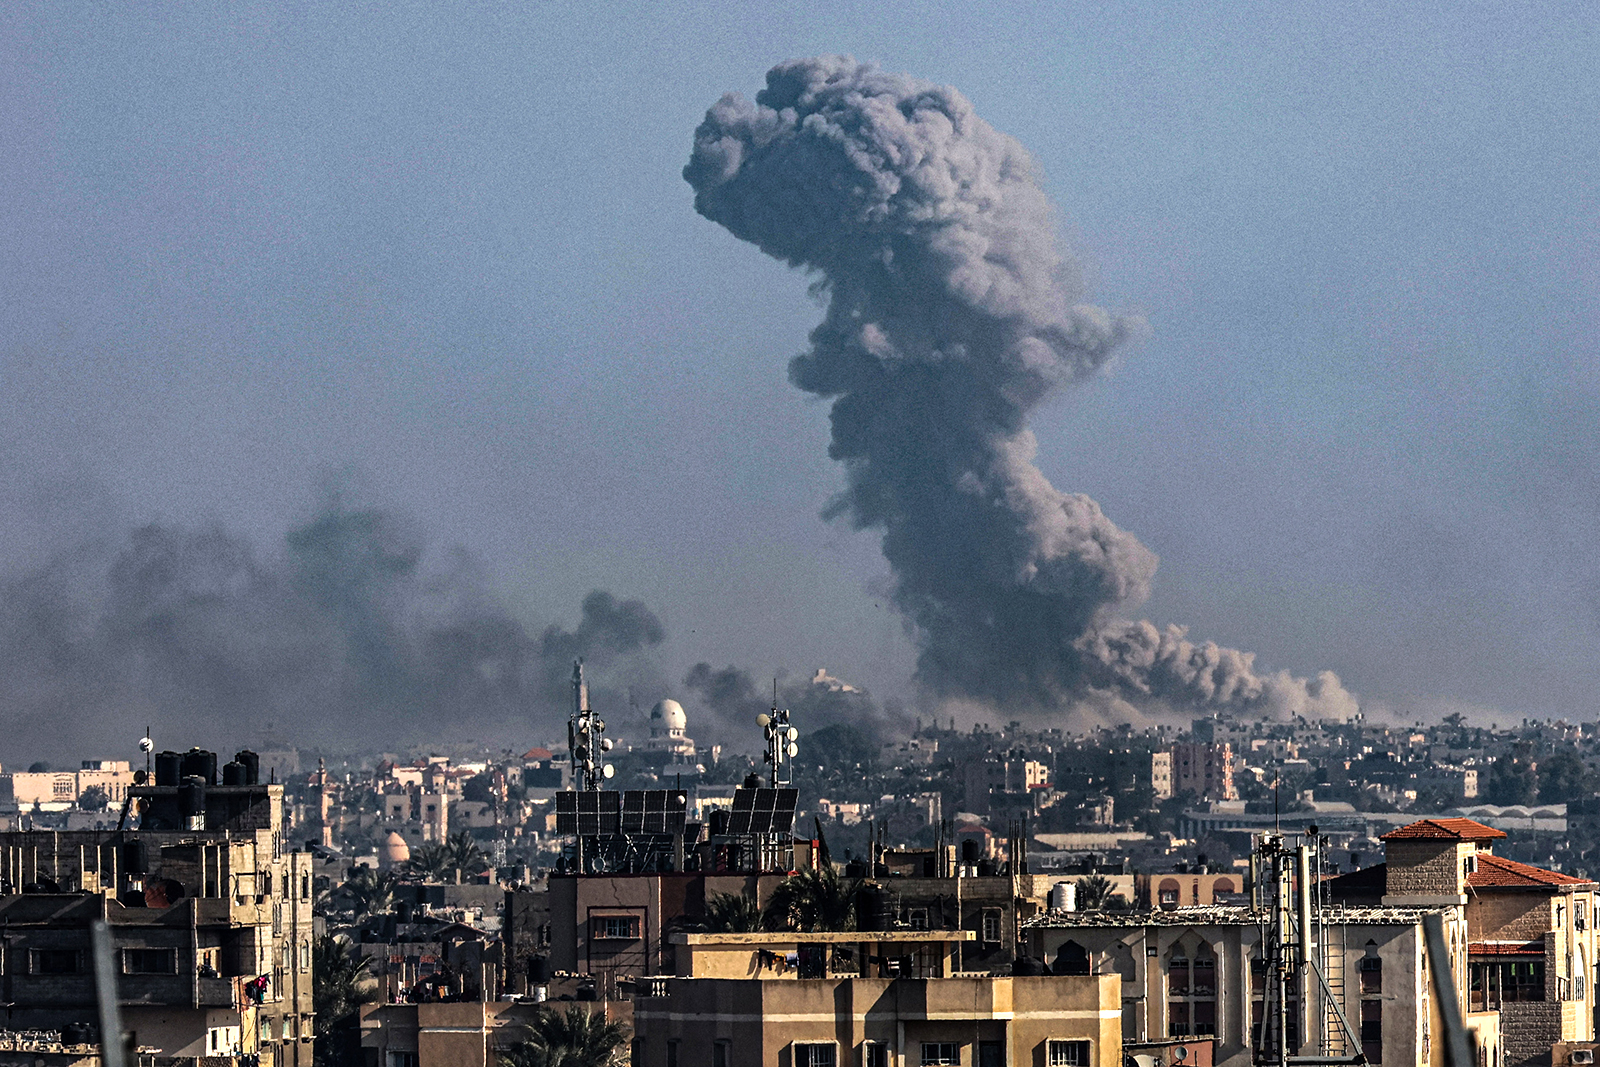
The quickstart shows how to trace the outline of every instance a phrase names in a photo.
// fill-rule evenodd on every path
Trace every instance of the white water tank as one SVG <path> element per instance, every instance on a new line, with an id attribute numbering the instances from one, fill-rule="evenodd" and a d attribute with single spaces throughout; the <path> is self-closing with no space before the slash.
<path id="1" fill-rule="evenodd" d="M 1049 899 L 1049 906 L 1051 911 L 1071 912 L 1076 910 L 1076 884 L 1068 881 L 1059 881 L 1052 886 Z"/>

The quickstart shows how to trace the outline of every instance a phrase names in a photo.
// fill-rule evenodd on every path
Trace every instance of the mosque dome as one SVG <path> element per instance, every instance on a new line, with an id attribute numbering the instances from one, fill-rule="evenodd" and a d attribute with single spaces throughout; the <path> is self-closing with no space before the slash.
<path id="1" fill-rule="evenodd" d="M 650 713 L 651 727 L 670 731 L 685 731 L 687 727 L 687 719 L 683 707 L 676 700 L 664 699 L 655 705 Z"/>
<path id="2" fill-rule="evenodd" d="M 411 857 L 409 846 L 399 832 L 391 831 L 383 843 L 380 852 L 380 857 L 383 866 L 387 868 L 401 865 L 409 861 Z"/>

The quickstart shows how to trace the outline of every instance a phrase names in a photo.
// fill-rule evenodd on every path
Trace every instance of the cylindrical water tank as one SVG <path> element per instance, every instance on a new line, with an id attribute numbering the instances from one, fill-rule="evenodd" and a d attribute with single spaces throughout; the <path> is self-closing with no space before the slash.
<path id="1" fill-rule="evenodd" d="M 1049 902 L 1050 910 L 1055 911 L 1071 912 L 1075 910 L 1076 884 L 1068 881 L 1059 881 L 1051 887 Z"/>
<path id="2" fill-rule="evenodd" d="M 183 777 L 199 777 L 208 785 L 216 785 L 217 757 L 215 753 L 197 748 L 193 748 L 183 755 L 180 771 Z"/>
<path id="3" fill-rule="evenodd" d="M 159 787 L 178 787 L 181 774 L 182 755 L 172 751 L 162 751 L 155 756 L 155 784 Z"/>
<path id="4" fill-rule="evenodd" d="M 179 784 L 178 794 L 179 814 L 187 820 L 197 816 L 203 816 L 206 810 L 206 781 L 198 776 L 185 776 Z"/>
<path id="5" fill-rule="evenodd" d="M 235 760 L 224 764 L 222 771 L 222 784 L 226 786 L 241 786 L 246 785 L 247 768 L 244 764 Z"/>
<path id="6" fill-rule="evenodd" d="M 258 754 L 248 750 L 241 750 L 235 754 L 234 760 L 246 768 L 245 781 L 241 784 L 250 785 L 260 784 L 260 762 Z"/>

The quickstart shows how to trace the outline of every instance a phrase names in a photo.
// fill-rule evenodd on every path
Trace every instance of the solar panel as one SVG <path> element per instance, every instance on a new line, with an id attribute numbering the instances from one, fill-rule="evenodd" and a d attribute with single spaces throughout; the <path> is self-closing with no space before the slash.
<path id="1" fill-rule="evenodd" d="M 593 836 L 618 833 L 620 824 L 621 795 L 613 791 L 582 790 L 556 792 L 557 833 Z"/>
<path id="2" fill-rule="evenodd" d="M 620 828 L 623 834 L 673 834 L 682 832 L 686 821 L 687 795 L 679 790 L 627 790 L 622 795 Z"/>
<path id="3" fill-rule="evenodd" d="M 793 787 L 776 788 L 736 789 L 728 828 L 729 834 L 782 834 L 792 831 L 799 791 Z"/>

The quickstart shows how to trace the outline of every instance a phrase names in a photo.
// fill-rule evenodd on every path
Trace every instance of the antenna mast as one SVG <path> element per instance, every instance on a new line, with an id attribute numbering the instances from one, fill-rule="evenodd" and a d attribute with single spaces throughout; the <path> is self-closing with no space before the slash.
<path id="1" fill-rule="evenodd" d="M 574 788 L 590 791 L 600 790 L 604 781 L 614 776 L 615 767 L 603 762 L 603 753 L 610 751 L 614 743 L 608 738 L 604 738 L 605 724 L 589 706 L 589 697 L 581 658 L 574 661 L 572 717 L 569 721 L 569 750 Z"/>
<path id="2" fill-rule="evenodd" d="M 770 714 L 758 715 L 757 722 L 765 731 L 766 746 L 763 758 L 770 766 L 770 784 L 774 788 L 789 785 L 793 777 L 788 765 L 798 754 L 798 730 L 790 725 L 790 711 L 778 707 L 778 683 L 775 677 L 773 683 L 773 701 Z"/>

